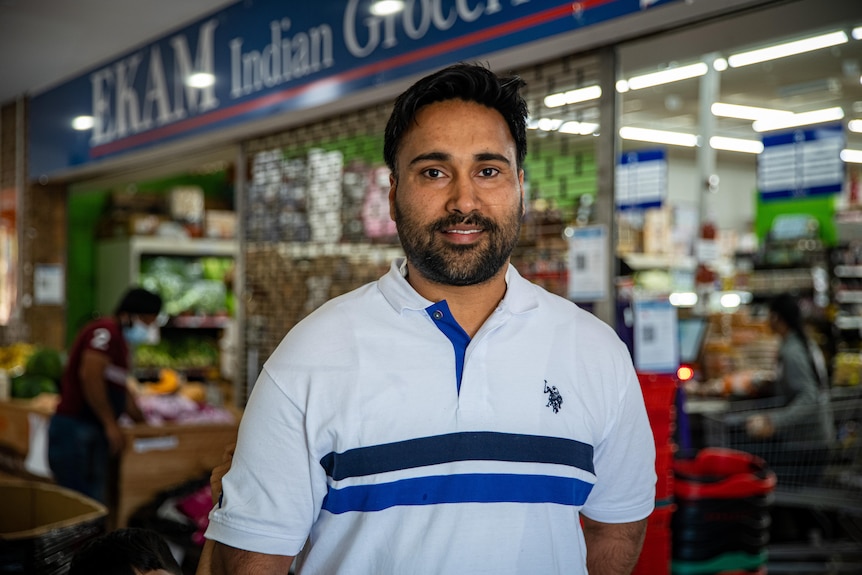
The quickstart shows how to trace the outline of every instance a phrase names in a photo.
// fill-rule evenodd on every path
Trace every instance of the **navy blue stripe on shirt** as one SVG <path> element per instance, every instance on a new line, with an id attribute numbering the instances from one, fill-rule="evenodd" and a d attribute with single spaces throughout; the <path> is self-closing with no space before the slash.
<path id="1" fill-rule="evenodd" d="M 341 489 L 330 488 L 322 503 L 322 509 L 334 514 L 339 514 L 352 511 L 373 512 L 397 506 L 409 506 L 475 502 L 484 503 L 506 502 L 521 503 L 551 503 L 578 506 L 584 505 L 593 485 L 579 479 L 538 475 L 488 474 L 460 474 L 411 478 L 383 484 L 349 486 Z"/>
<path id="2" fill-rule="evenodd" d="M 350 478 L 458 461 L 479 460 L 557 464 L 577 468 L 594 474 L 593 447 L 582 442 L 563 438 L 492 432 L 462 432 L 352 449 L 342 453 L 331 452 L 319 460 L 329 477 L 337 481 Z"/>

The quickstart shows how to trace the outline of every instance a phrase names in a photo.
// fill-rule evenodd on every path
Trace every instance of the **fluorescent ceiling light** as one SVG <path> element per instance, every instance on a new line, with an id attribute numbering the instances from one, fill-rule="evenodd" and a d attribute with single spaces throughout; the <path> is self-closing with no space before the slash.
<path id="1" fill-rule="evenodd" d="M 708 70 L 707 64 L 700 62 L 698 63 L 669 69 L 658 72 L 632 77 L 627 80 L 627 89 L 636 90 L 688 79 L 701 76 L 706 74 Z"/>
<path id="2" fill-rule="evenodd" d="M 73 119 L 72 124 L 73 129 L 80 131 L 91 129 L 94 125 L 94 116 L 78 116 Z"/>
<path id="3" fill-rule="evenodd" d="M 858 26 L 860 27 L 855 27 L 851 32 L 851 36 L 855 39 L 857 40 L 862 39 L 862 26 Z"/>
<path id="4" fill-rule="evenodd" d="M 695 305 L 698 300 L 697 294 L 693 292 L 674 292 L 669 295 L 669 301 L 673 306 L 680 307 L 690 307 Z"/>
<path id="5" fill-rule="evenodd" d="M 215 83 L 215 76 L 210 73 L 197 72 L 187 77 L 185 82 L 188 86 L 196 88 L 205 88 L 211 86 Z"/>
<path id="6" fill-rule="evenodd" d="M 839 31 L 813 37 L 736 54 L 729 56 L 728 62 L 731 67 L 735 68 L 816 50 L 848 42 L 848 38 L 845 32 Z"/>
<path id="7" fill-rule="evenodd" d="M 848 129 L 853 132 L 862 133 L 862 119 L 855 119 L 848 122 Z"/>
<path id="8" fill-rule="evenodd" d="M 862 150 L 845 149 L 840 152 L 840 159 L 847 163 L 862 163 Z"/>
<path id="9" fill-rule="evenodd" d="M 698 143 L 698 135 L 667 131 L 629 127 L 621 127 L 619 133 L 620 137 L 623 139 L 689 147 L 695 147 Z"/>
<path id="10" fill-rule="evenodd" d="M 598 129 L 599 125 L 596 123 L 584 122 L 570 121 L 565 123 L 557 130 L 562 133 L 581 135 L 591 135 Z"/>
<path id="11" fill-rule="evenodd" d="M 732 104 L 717 102 L 711 105 L 711 110 L 714 116 L 742 119 L 754 121 L 767 118 L 792 117 L 793 113 L 788 111 Z"/>
<path id="12" fill-rule="evenodd" d="M 842 107 L 834 107 L 830 108 L 795 114 L 789 117 L 768 118 L 754 121 L 752 125 L 753 129 L 758 132 L 762 132 L 807 125 L 840 120 L 845 116 Z"/>
<path id="13" fill-rule="evenodd" d="M 545 106 L 551 108 L 558 107 L 569 104 L 573 104 L 600 98 L 602 93 L 601 87 L 596 85 L 586 87 L 565 92 L 552 94 L 545 97 L 544 102 Z"/>
<path id="14" fill-rule="evenodd" d="M 727 137 L 715 136 L 710 138 L 710 146 L 714 149 L 747 153 L 760 154 L 763 150 L 763 145 L 761 141 Z"/>
<path id="15" fill-rule="evenodd" d="M 559 119 L 542 118 L 538 120 L 536 127 L 540 130 L 545 131 L 555 131 L 559 129 L 563 122 L 563 121 Z"/>
<path id="16" fill-rule="evenodd" d="M 727 59 L 723 58 L 716 58 L 713 63 L 713 69 L 720 72 L 724 71 L 728 68 L 728 64 Z"/>

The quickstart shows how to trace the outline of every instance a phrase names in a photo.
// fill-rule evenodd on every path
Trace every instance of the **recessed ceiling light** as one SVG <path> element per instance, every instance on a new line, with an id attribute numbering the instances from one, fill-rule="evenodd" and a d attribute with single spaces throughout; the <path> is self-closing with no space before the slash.
<path id="1" fill-rule="evenodd" d="M 394 14 L 403 10 L 405 6 L 403 0 L 378 0 L 371 5 L 370 10 L 371 14 L 377 16 L 384 16 Z"/>
<path id="2" fill-rule="evenodd" d="M 72 124 L 73 129 L 80 131 L 90 130 L 94 125 L 94 116 L 83 116 L 78 116 L 73 119 Z"/>
<path id="3" fill-rule="evenodd" d="M 196 88 L 205 88 L 211 86 L 215 83 L 215 76 L 210 73 L 197 72 L 187 77 L 185 82 L 188 86 Z"/>

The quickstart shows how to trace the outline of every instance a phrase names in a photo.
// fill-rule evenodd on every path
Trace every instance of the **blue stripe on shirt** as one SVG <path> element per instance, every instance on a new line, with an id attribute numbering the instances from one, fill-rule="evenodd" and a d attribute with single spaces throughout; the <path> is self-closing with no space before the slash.
<path id="1" fill-rule="evenodd" d="M 412 478 L 381 484 L 351 486 L 339 489 L 330 487 L 322 503 L 322 509 L 337 514 L 353 511 L 364 512 L 374 512 L 397 506 L 410 506 L 476 502 L 483 503 L 509 502 L 514 503 L 550 503 L 575 506 L 584 505 L 593 485 L 579 479 L 541 475 L 488 474 L 459 474 Z"/>

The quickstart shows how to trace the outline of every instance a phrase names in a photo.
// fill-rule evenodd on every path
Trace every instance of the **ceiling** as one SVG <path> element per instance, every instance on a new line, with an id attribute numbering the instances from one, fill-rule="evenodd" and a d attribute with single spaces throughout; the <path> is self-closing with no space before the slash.
<path id="1" fill-rule="evenodd" d="M 133 48 L 165 35 L 168 31 L 181 28 L 238 0 L 0 0 L 0 103 L 8 102 L 23 94 L 34 95 L 74 77 Z"/>

